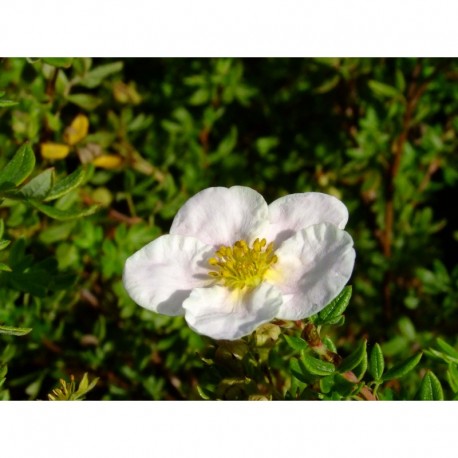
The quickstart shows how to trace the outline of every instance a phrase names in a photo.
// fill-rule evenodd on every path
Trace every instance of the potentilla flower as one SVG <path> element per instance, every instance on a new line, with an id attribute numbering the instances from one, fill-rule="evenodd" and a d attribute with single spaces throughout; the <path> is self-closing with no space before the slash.
<path id="1" fill-rule="evenodd" d="M 169 234 L 157 238 L 127 259 L 123 277 L 124 286 L 134 301 L 144 308 L 170 316 L 184 315 L 189 326 L 198 333 L 217 339 L 233 340 L 248 335 L 260 325 L 274 319 L 299 320 L 317 313 L 339 294 L 350 278 L 354 265 L 355 253 L 351 236 L 343 230 L 348 219 L 348 211 L 344 204 L 333 196 L 312 192 L 288 195 L 268 205 L 259 193 L 248 187 L 236 186 L 230 188 L 214 187 L 203 190 L 188 200 L 175 216 Z"/>

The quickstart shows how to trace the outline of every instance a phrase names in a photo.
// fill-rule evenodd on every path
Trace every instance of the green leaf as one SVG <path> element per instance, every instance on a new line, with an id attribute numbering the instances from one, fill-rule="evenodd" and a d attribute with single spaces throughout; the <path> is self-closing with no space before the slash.
<path id="1" fill-rule="evenodd" d="M 384 97 L 388 97 L 393 98 L 402 96 L 402 94 L 394 87 L 374 80 L 370 80 L 368 84 L 369 84 L 370 89 L 377 95 Z"/>
<path id="2" fill-rule="evenodd" d="M 30 198 L 37 199 L 41 200 L 47 196 L 53 184 L 54 178 L 54 168 L 50 168 L 35 177 L 29 182 L 20 189 L 20 193 L 24 196 Z"/>
<path id="3" fill-rule="evenodd" d="M 436 375 L 432 371 L 428 371 L 424 377 L 421 384 L 420 389 L 420 400 L 444 400 L 443 390 L 440 382 Z"/>
<path id="4" fill-rule="evenodd" d="M 46 197 L 44 201 L 48 201 L 59 198 L 64 195 L 77 188 L 85 180 L 87 173 L 87 169 L 80 167 L 73 172 L 69 175 L 58 182 L 54 186 Z"/>
<path id="5" fill-rule="evenodd" d="M 85 94 L 72 94 L 67 97 L 67 100 L 84 109 L 90 111 L 96 108 L 102 103 L 101 99 L 91 95 Z"/>
<path id="6" fill-rule="evenodd" d="M 291 373 L 295 378 L 304 383 L 307 384 L 311 382 L 311 378 L 302 361 L 301 361 L 296 358 L 291 358 L 289 364 L 289 369 Z"/>
<path id="7" fill-rule="evenodd" d="M 72 65 L 73 59 L 74 58 L 64 58 L 61 57 L 57 58 L 43 58 L 43 62 L 50 65 L 57 67 L 68 68 Z"/>
<path id="8" fill-rule="evenodd" d="M 351 370 L 357 366 L 362 361 L 366 354 L 367 341 L 363 340 L 357 347 L 348 357 L 343 360 L 338 369 L 340 373 L 346 372 Z"/>
<path id="9" fill-rule="evenodd" d="M 329 375 L 335 372 L 335 366 L 331 363 L 315 358 L 307 354 L 304 354 L 301 360 L 303 362 L 304 366 L 309 373 L 315 375 L 324 376 Z"/>
<path id="10" fill-rule="evenodd" d="M 4 223 L 3 219 L 0 219 L 0 239 L 2 239 L 4 232 Z"/>
<path id="11" fill-rule="evenodd" d="M 423 353 L 418 354 L 413 356 L 409 358 L 403 362 L 395 366 L 386 372 L 382 379 L 384 381 L 400 378 L 404 376 L 415 368 L 421 359 Z"/>
<path id="12" fill-rule="evenodd" d="M 6 248 L 11 242 L 10 240 L 0 240 L 0 251 Z"/>
<path id="13" fill-rule="evenodd" d="M 298 337 L 294 336 L 289 336 L 285 335 L 282 337 L 284 337 L 288 345 L 294 350 L 300 351 L 305 349 L 309 346 L 308 345 L 306 341 Z"/>
<path id="14" fill-rule="evenodd" d="M 457 366 L 453 364 L 449 364 L 449 366 L 448 370 L 446 374 L 447 378 L 447 380 L 451 388 L 454 393 L 458 393 L 458 368 Z"/>
<path id="15" fill-rule="evenodd" d="M 383 375 L 384 369 L 384 358 L 382 350 L 379 344 L 377 342 L 373 348 L 370 355 L 369 367 L 369 371 L 372 376 L 374 380 L 379 381 Z"/>
<path id="16" fill-rule="evenodd" d="M 14 106 L 18 104 L 18 102 L 10 100 L 3 99 L 0 99 L 0 108 Z"/>
<path id="17" fill-rule="evenodd" d="M 358 380 L 362 380 L 368 368 L 368 359 L 367 352 L 365 352 L 363 357 L 359 364 L 353 369 L 353 372 L 358 379 Z"/>
<path id="18" fill-rule="evenodd" d="M 119 61 L 118 62 L 108 63 L 110 64 L 101 65 L 88 72 L 79 82 L 79 84 L 85 87 L 90 88 L 94 88 L 102 83 L 105 78 L 112 74 L 120 72 L 123 68 L 123 62 Z"/>
<path id="19" fill-rule="evenodd" d="M 352 293 L 352 286 L 346 286 L 338 296 L 324 309 L 318 314 L 315 324 L 319 325 L 329 323 L 336 319 L 338 320 L 347 307 L 349 303 Z"/>
<path id="20" fill-rule="evenodd" d="M 0 324 L 0 334 L 5 334 L 9 335 L 22 336 L 27 334 L 33 330 L 30 328 L 18 328 L 14 327 L 2 326 Z"/>
<path id="21" fill-rule="evenodd" d="M 0 271 L 7 272 L 11 272 L 12 270 L 9 266 L 3 263 L 0 263 Z"/>
<path id="22" fill-rule="evenodd" d="M 425 350 L 426 354 L 434 359 L 440 360 L 444 361 L 448 363 L 458 363 L 458 358 L 451 356 L 448 354 L 439 351 L 433 348 L 430 348 Z"/>
<path id="23" fill-rule="evenodd" d="M 330 392 L 334 386 L 335 382 L 334 377 L 336 376 L 332 375 L 328 375 L 330 376 L 326 376 L 321 379 L 320 380 L 320 388 L 321 392 L 326 394 Z"/>
<path id="24" fill-rule="evenodd" d="M 442 339 L 441 338 L 437 338 L 437 343 L 440 348 L 447 354 L 453 358 L 457 358 L 458 360 L 458 350 L 457 350 Z"/>
<path id="25" fill-rule="evenodd" d="M 29 144 L 27 143 L 21 146 L 12 159 L 0 172 L 0 190 L 13 188 L 23 182 L 33 171 L 35 164 L 35 156 Z"/>
<path id="26" fill-rule="evenodd" d="M 36 201 L 29 201 L 33 206 L 48 216 L 55 219 L 60 220 L 69 220 L 83 217 L 88 216 L 96 212 L 101 206 L 98 205 L 91 206 L 81 210 L 70 209 L 68 210 L 61 210 L 49 205 L 46 205 Z"/>

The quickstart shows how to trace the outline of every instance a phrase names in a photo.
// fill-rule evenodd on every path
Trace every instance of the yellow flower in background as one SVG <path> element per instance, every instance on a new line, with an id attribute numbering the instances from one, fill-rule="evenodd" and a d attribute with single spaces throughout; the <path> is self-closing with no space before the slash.
<path id="1" fill-rule="evenodd" d="M 89 119 L 84 115 L 80 114 L 75 117 L 70 126 L 65 129 L 64 136 L 64 140 L 67 144 L 72 146 L 76 144 L 82 140 L 87 136 L 89 127 Z"/>
<path id="2" fill-rule="evenodd" d="M 56 160 L 65 158 L 70 152 L 70 148 L 68 145 L 49 142 L 47 142 L 40 145 L 41 150 L 41 154 L 44 159 Z"/>

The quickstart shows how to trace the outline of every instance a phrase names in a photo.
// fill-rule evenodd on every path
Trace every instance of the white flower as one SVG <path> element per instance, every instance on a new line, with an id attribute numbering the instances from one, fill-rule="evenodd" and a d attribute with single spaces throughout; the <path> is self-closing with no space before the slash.
<path id="1" fill-rule="evenodd" d="M 175 216 L 169 235 L 162 236 L 145 246 L 127 259 L 123 277 L 124 286 L 135 302 L 148 309 L 166 315 L 184 315 L 189 326 L 198 333 L 217 339 L 237 339 L 249 334 L 260 325 L 273 319 L 299 320 L 317 313 L 339 294 L 351 276 L 355 258 L 352 238 L 343 229 L 348 219 L 348 212 L 344 204 L 334 197 L 319 193 L 292 194 L 281 198 L 268 205 L 260 194 L 247 187 L 235 186 L 230 188 L 216 187 L 205 189 L 188 200 Z"/>

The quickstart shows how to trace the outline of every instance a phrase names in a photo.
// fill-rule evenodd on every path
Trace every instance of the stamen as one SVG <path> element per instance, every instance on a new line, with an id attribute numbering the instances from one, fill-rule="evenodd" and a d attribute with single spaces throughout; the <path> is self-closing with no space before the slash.
<path id="1" fill-rule="evenodd" d="M 265 274 L 273 264 L 278 263 L 278 258 L 274 253 L 273 243 L 267 244 L 266 239 L 257 239 L 253 243 L 251 249 L 245 240 L 236 241 L 232 247 L 228 246 L 222 246 L 215 252 L 215 256 L 209 259 L 208 263 L 212 266 L 212 270 L 208 274 L 218 280 L 224 285 L 232 289 L 248 287 L 255 287 L 261 283 Z"/>

